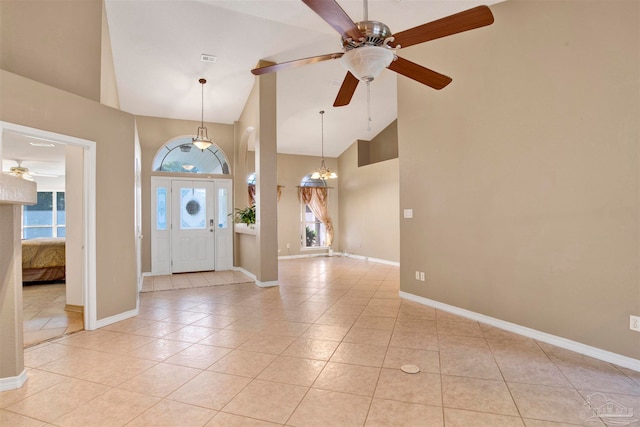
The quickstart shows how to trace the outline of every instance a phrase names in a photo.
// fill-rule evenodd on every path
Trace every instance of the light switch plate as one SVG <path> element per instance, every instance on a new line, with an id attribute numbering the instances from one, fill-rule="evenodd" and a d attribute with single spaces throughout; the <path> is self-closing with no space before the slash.
<path id="1" fill-rule="evenodd" d="M 411 209 L 404 209 L 404 218 L 413 218 L 413 210 Z"/>

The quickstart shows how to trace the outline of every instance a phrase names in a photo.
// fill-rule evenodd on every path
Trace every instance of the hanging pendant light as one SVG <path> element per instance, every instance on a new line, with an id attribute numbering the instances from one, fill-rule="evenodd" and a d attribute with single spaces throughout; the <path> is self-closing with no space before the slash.
<path id="1" fill-rule="evenodd" d="M 198 127 L 197 134 L 192 140 L 193 145 L 195 145 L 198 149 L 202 150 L 206 149 L 214 143 L 208 136 L 208 132 L 206 127 L 204 127 L 203 117 L 204 107 L 204 84 L 206 84 L 206 79 L 202 78 L 198 80 L 202 87 L 202 94 L 201 98 L 202 102 L 201 117 L 201 125 L 202 126 Z"/>
<path id="2" fill-rule="evenodd" d="M 313 173 L 311 177 L 313 179 L 320 179 L 324 180 L 337 178 L 337 173 L 333 172 L 326 167 L 324 155 L 323 132 L 323 116 L 325 112 L 323 110 L 319 112 L 321 116 L 321 155 L 322 155 L 320 168 Z"/>

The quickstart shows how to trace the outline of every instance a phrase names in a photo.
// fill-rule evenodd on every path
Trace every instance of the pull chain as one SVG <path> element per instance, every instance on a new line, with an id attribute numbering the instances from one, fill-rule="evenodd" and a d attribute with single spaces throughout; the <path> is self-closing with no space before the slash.
<path id="1" fill-rule="evenodd" d="M 367 112 L 368 116 L 367 127 L 367 131 L 371 131 L 371 124 L 372 120 L 371 115 L 371 110 L 370 89 L 370 82 L 368 81 L 366 82 L 367 88 Z"/>

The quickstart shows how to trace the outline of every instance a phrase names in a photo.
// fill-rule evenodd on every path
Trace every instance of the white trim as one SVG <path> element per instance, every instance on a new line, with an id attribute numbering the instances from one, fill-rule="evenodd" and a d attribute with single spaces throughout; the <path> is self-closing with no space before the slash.
<path id="1" fill-rule="evenodd" d="M 258 280 L 256 276 L 252 273 L 241 267 L 234 266 L 233 270 L 238 271 L 244 274 L 253 280 L 254 280 L 256 285 L 262 288 L 278 286 L 279 285 L 278 281 L 272 281 L 262 282 Z"/>
<path id="2" fill-rule="evenodd" d="M 323 253 L 308 254 L 296 255 L 292 255 L 278 256 L 278 260 L 295 259 L 307 258 L 322 257 L 330 257 L 330 255 L 326 252 L 321 252 Z"/>
<path id="3" fill-rule="evenodd" d="M 341 256 L 346 257 L 364 260 L 364 261 L 377 263 L 395 266 L 400 266 L 399 262 L 392 261 L 380 259 L 357 255 L 345 253 L 341 254 Z"/>
<path id="4" fill-rule="evenodd" d="M 412 294 L 400 291 L 399 297 L 424 305 L 432 307 L 499 328 L 565 349 L 588 356 L 620 366 L 640 372 L 640 360 L 604 350 L 574 341 L 519 325 L 471 311 Z"/>
<path id="5" fill-rule="evenodd" d="M 112 316 L 106 318 L 100 319 L 96 321 L 96 329 L 104 327 L 120 321 L 128 319 L 136 316 L 139 314 L 139 310 L 137 307 L 136 309 L 125 312 Z"/>
<path id="6" fill-rule="evenodd" d="M 255 281 L 257 279 L 255 275 L 247 270 L 241 267 L 238 267 L 234 266 L 233 269 L 233 271 L 237 271 L 242 273 L 250 278 Z"/>
<path id="7" fill-rule="evenodd" d="M 278 281 L 271 281 L 263 282 L 256 280 L 255 279 L 255 284 L 261 288 L 274 287 L 279 285 Z"/>
<path id="8" fill-rule="evenodd" d="M 96 177 L 96 143 L 93 141 L 11 123 L 0 121 L 0 133 L 7 130 L 29 136 L 47 139 L 58 143 L 82 147 L 84 151 L 84 168 L 83 172 L 84 180 L 83 190 L 84 206 L 84 264 L 83 283 L 84 313 L 84 324 L 86 330 L 95 329 L 97 311 L 96 290 Z"/>
<path id="9" fill-rule="evenodd" d="M 0 378 L 0 392 L 17 389 L 23 386 L 27 379 L 27 373 L 24 369 L 21 374 L 17 376 L 12 377 Z"/>

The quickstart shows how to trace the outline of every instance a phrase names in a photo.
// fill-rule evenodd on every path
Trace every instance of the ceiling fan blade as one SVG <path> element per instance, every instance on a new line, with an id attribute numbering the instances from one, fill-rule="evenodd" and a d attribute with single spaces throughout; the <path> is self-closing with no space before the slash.
<path id="1" fill-rule="evenodd" d="M 399 45 L 403 48 L 428 41 L 474 29 L 489 25 L 493 23 L 494 19 L 490 9 L 486 6 L 479 6 L 474 8 L 434 21 L 394 34 L 393 46 Z"/>
<path id="2" fill-rule="evenodd" d="M 290 61 L 272 65 L 256 68 L 250 71 L 255 75 L 260 75 L 280 71 L 286 69 L 292 68 L 315 63 L 327 60 L 340 58 L 343 54 L 343 52 L 328 54 L 312 57 Z"/>
<path id="3" fill-rule="evenodd" d="M 334 107 L 345 106 L 349 104 L 358 85 L 359 81 L 351 72 L 347 72 L 347 74 L 341 86 L 335 101 L 333 105 Z"/>
<path id="4" fill-rule="evenodd" d="M 399 57 L 391 63 L 388 68 L 398 73 L 438 90 L 443 88 L 453 81 L 450 77 L 436 72 L 427 68 L 405 59 Z"/>
<path id="5" fill-rule="evenodd" d="M 301 0 L 340 34 L 345 39 L 351 38 L 355 40 L 358 40 L 364 36 L 351 19 L 338 4 L 335 0 Z"/>

